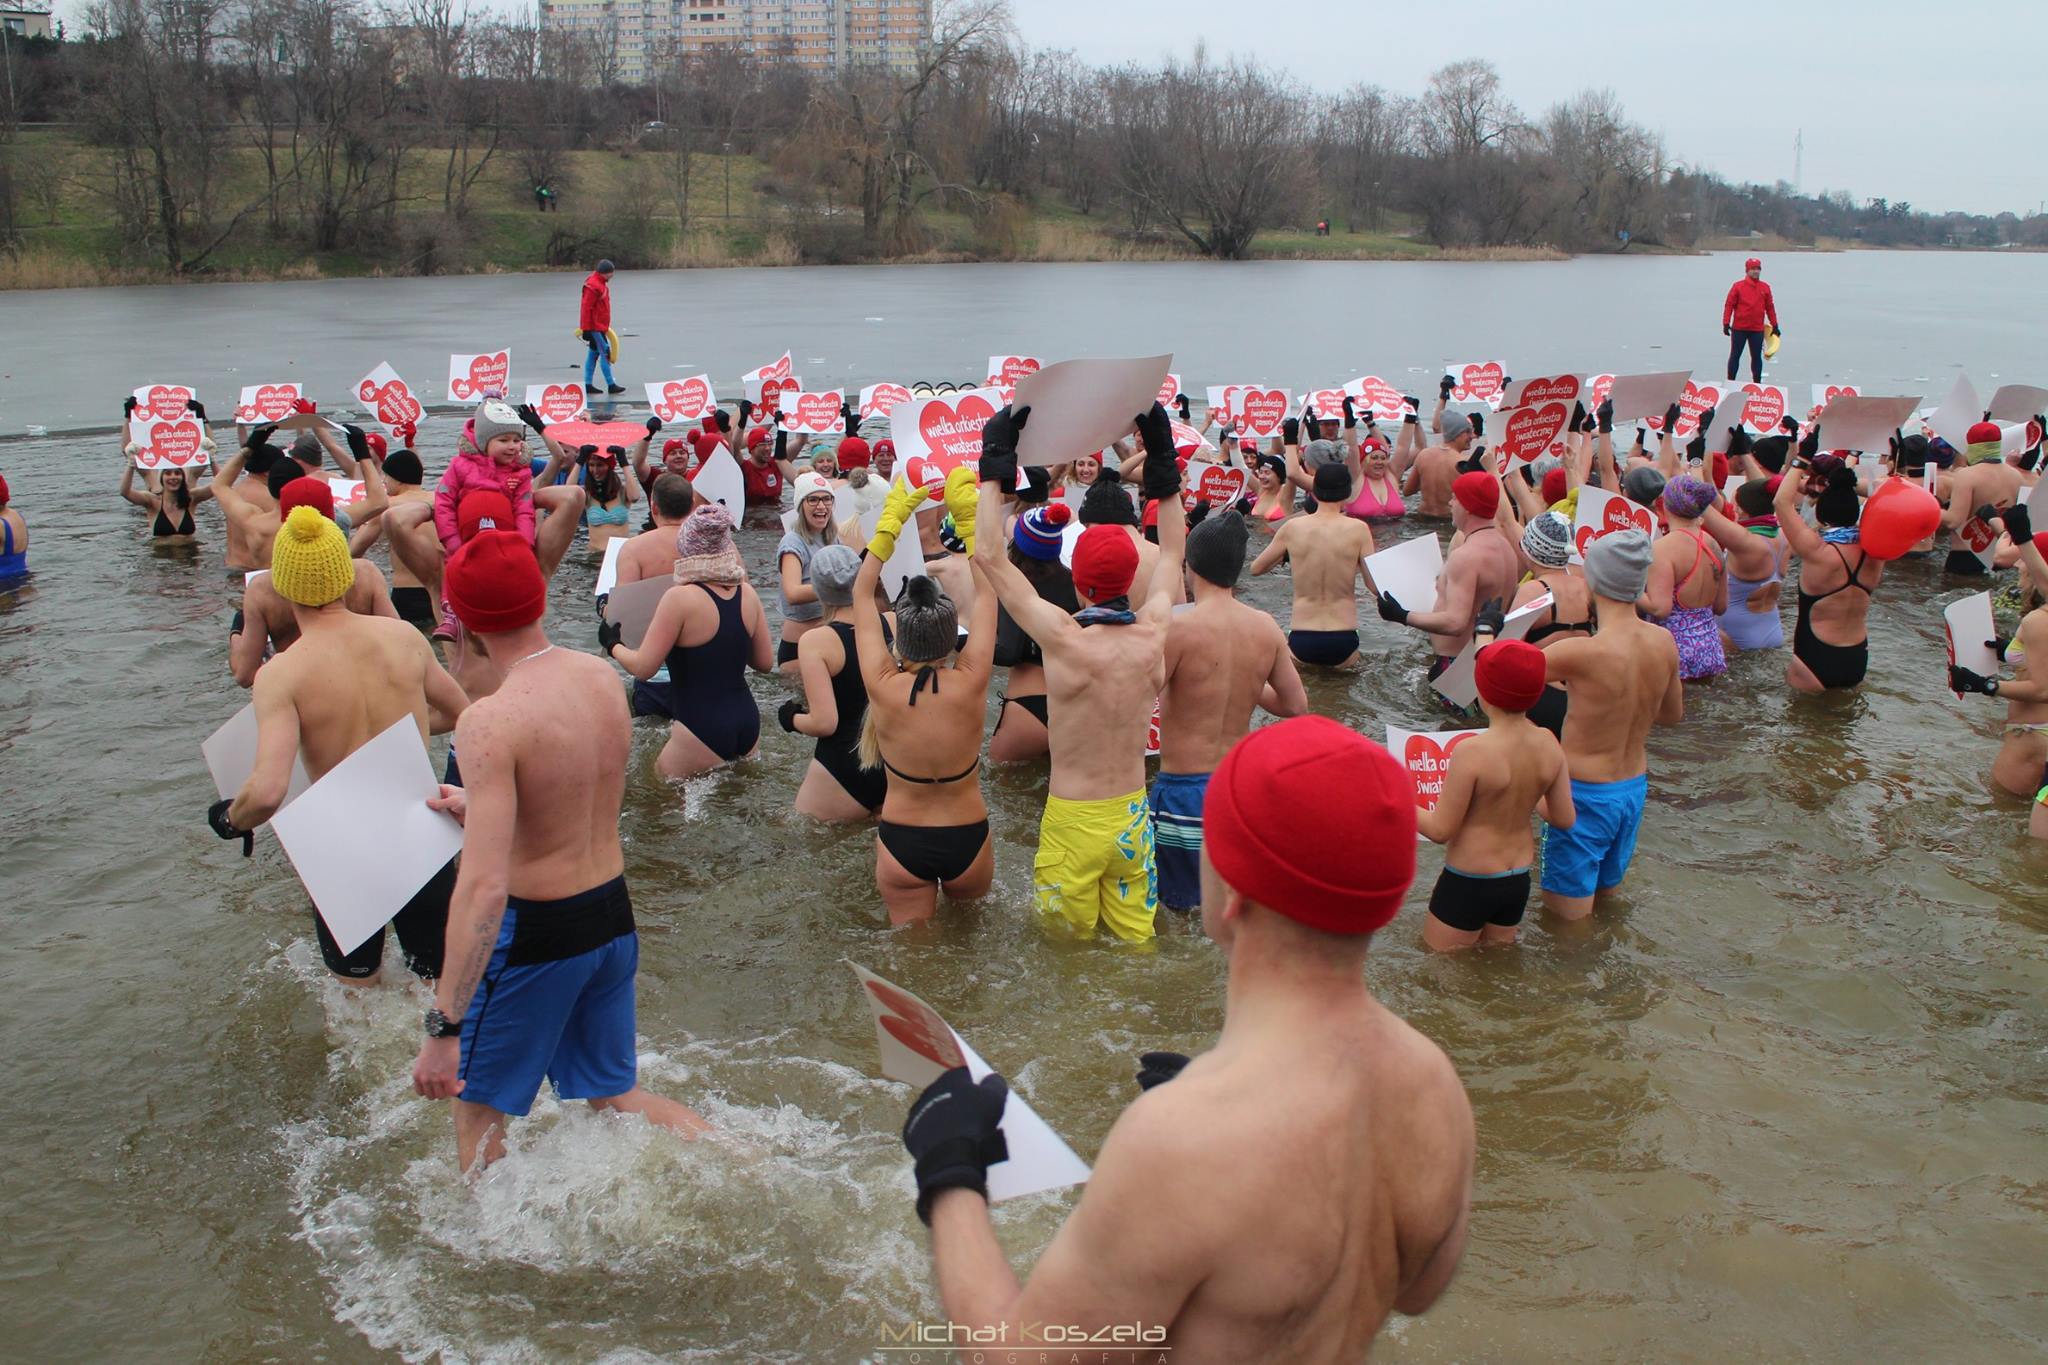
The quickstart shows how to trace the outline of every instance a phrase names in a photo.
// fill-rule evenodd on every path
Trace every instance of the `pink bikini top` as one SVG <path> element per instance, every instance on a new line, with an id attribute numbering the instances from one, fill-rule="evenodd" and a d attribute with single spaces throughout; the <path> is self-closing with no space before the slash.
<path id="1" fill-rule="evenodd" d="M 1361 478 L 1361 493 L 1346 507 L 1346 515 L 1358 519 L 1387 518 L 1403 516 L 1405 512 L 1405 505 L 1400 493 L 1398 483 L 1389 476 L 1387 493 L 1384 501 L 1374 493 L 1370 478 Z"/>

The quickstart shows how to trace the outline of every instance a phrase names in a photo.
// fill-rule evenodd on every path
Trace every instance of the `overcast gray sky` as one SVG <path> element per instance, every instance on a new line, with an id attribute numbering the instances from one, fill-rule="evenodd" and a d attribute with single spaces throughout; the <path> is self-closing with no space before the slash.
<path id="1" fill-rule="evenodd" d="M 2031 211 L 2048 198 L 2048 156 L 2040 141 L 2048 125 L 2048 5 L 2039 0 L 1799 0 L 1773 5 L 1565 0 L 1466 0 L 1454 5 L 1389 4 L 1381 0 L 1010 0 L 1021 36 L 1032 45 L 1071 49 L 1091 63 L 1154 62 L 1206 40 L 1212 54 L 1254 56 L 1328 92 L 1362 81 L 1404 94 L 1419 94 L 1432 70 L 1463 57 L 1482 57 L 1497 66 L 1510 99 L 1532 116 L 1584 88 L 1612 87 L 1633 120 L 1663 132 L 1668 156 L 1740 181 L 1792 180 L 1794 132 L 1804 128 L 1804 189 L 1908 201 L 1923 210 Z"/>

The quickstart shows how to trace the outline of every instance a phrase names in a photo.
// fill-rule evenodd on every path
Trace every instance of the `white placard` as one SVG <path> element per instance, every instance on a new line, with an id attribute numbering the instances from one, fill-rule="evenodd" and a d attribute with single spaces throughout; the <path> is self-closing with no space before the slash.
<path id="1" fill-rule="evenodd" d="M 1652 510 L 1635 503 L 1624 496 L 1589 486 L 1580 487 L 1573 533 L 1573 551 L 1581 557 L 1593 540 L 1610 533 L 1630 529 L 1642 530 L 1654 540 L 1657 535 L 1657 520 Z"/>
<path id="2" fill-rule="evenodd" d="M 1444 373 L 1455 381 L 1448 401 L 1456 404 L 1472 404 L 1483 403 L 1490 409 L 1497 410 L 1502 405 L 1507 379 L 1503 362 L 1493 360 L 1478 362 L 1449 362 Z"/>
<path id="3" fill-rule="evenodd" d="M 1673 402 L 1679 401 L 1691 376 L 1689 371 L 1615 376 L 1606 396 L 1612 404 L 1612 420 L 1618 424 L 1654 416 L 1661 417 Z"/>
<path id="4" fill-rule="evenodd" d="M 1812 408 L 1809 414 L 1809 420 L 1822 414 L 1836 397 L 1861 397 L 1861 389 L 1857 385 L 1816 383 L 1811 385 L 1812 399 Z"/>
<path id="5" fill-rule="evenodd" d="M 1231 407 L 1236 437 L 1263 442 L 1282 436 L 1285 421 L 1293 406 L 1292 395 L 1288 389 L 1260 385 L 1228 386 L 1225 400 Z"/>
<path id="6" fill-rule="evenodd" d="M 604 619 L 620 626 L 621 642 L 625 647 L 637 649 L 642 642 L 661 600 L 669 589 L 676 586 L 672 576 L 638 580 L 616 587 L 607 597 Z"/>
<path id="7" fill-rule="evenodd" d="M 1172 362 L 1171 354 L 1144 358 L 1063 361 L 1024 376 L 1017 384 L 1012 405 L 1032 409 L 1017 446 L 1020 465 L 1050 465 L 1073 461 L 1079 454 L 1098 451 L 1130 432 L 1136 418 L 1150 410 Z"/>
<path id="8" fill-rule="evenodd" d="M 741 524 L 745 509 L 745 486 L 744 477 L 736 460 L 726 446 L 716 446 L 690 478 L 698 497 L 725 507 L 735 527 Z"/>
<path id="9" fill-rule="evenodd" d="M 462 847 L 462 827 L 449 815 L 429 809 L 427 801 L 438 794 L 439 784 L 415 720 L 409 713 L 343 760 L 273 818 L 272 827 L 341 952 L 351 953 L 385 925 Z M 364 811 L 377 811 L 376 856 L 366 856 L 361 829 Z"/>
<path id="10" fill-rule="evenodd" d="M 237 423 L 247 427 L 282 421 L 296 410 L 295 405 L 303 397 L 301 385 L 293 383 L 247 385 L 241 387 L 235 417 Z"/>
<path id="11" fill-rule="evenodd" d="M 1044 368 L 1042 361 L 1038 357 L 1013 355 L 993 355 L 988 358 L 984 387 L 1013 388 L 1024 378 Z"/>
<path id="12" fill-rule="evenodd" d="M 1951 660 L 1954 664 L 1987 677 L 1996 677 L 2000 668 L 1995 650 L 1984 643 L 1995 637 L 1995 625 L 1989 590 L 1962 598 L 1944 607 L 1945 633 Z"/>
<path id="13" fill-rule="evenodd" d="M 916 397 L 889 410 L 888 419 L 900 474 L 911 487 L 938 487 L 948 474 L 954 467 L 979 464 L 982 429 L 1003 405 L 1001 394 L 994 388 L 984 387 L 942 395 Z M 1027 431 L 1038 422 L 1036 411 L 1027 418 Z"/>
<path id="14" fill-rule="evenodd" d="M 357 400 L 366 405 L 375 421 L 389 430 L 401 425 L 422 423 L 427 419 L 422 402 L 390 364 L 381 363 L 355 385 Z"/>
<path id="15" fill-rule="evenodd" d="M 618 562 L 625 546 L 632 537 L 623 535 L 614 537 L 606 543 L 594 590 L 594 596 L 603 596 L 611 591 L 616 584 Z"/>
<path id="16" fill-rule="evenodd" d="M 1945 400 L 1931 413 L 1925 417 L 1925 426 L 1959 452 L 1965 448 L 1968 429 L 1979 420 L 1979 415 L 1984 411 L 1974 386 L 1967 376 L 1959 374 Z"/>
<path id="17" fill-rule="evenodd" d="M 1378 375 L 1364 375 L 1345 384 L 1345 390 L 1354 400 L 1354 409 L 1362 419 L 1369 412 L 1372 420 L 1385 423 L 1402 423 L 1410 410 L 1399 388 Z"/>
<path id="18" fill-rule="evenodd" d="M 525 387 L 525 402 L 540 414 L 544 425 L 583 420 L 587 415 L 587 402 L 582 384 L 573 382 L 561 384 L 530 384 Z"/>
<path id="19" fill-rule="evenodd" d="M 1819 449 L 1880 453 L 1888 451 L 1891 437 L 1912 415 L 1919 403 L 1919 397 L 1867 397 L 1858 395 L 1835 397 L 1820 416 Z"/>
<path id="20" fill-rule="evenodd" d="M 866 386 L 859 392 L 858 415 L 863 421 L 878 415 L 886 416 L 888 410 L 898 404 L 910 402 L 913 396 L 907 385 L 891 382 L 884 382 Z"/>
<path id="21" fill-rule="evenodd" d="M 253 772 L 257 751 L 258 723 L 252 702 L 243 705 L 228 721 L 202 743 L 202 754 L 219 797 L 232 798 L 241 790 Z M 300 755 L 294 755 L 284 805 L 290 805 L 311 784 Z"/>
<path id="22" fill-rule="evenodd" d="M 2003 385 L 1994 392 L 1985 410 L 1989 412 L 1989 420 L 2005 423 L 2023 423 L 2048 408 L 2048 389 L 2022 384 Z"/>
<path id="23" fill-rule="evenodd" d="M 1586 392 L 1583 375 L 1567 373 L 1516 380 L 1506 388 L 1498 409 L 1540 405 L 1555 402 L 1564 404 L 1569 412 L 1572 404 L 1583 402 Z"/>
<path id="24" fill-rule="evenodd" d="M 1465 740 L 1484 731 L 1477 729 L 1463 729 L 1431 732 L 1416 732 L 1388 725 L 1386 748 L 1409 774 L 1418 809 L 1433 811 L 1439 800 L 1448 770 L 1450 754 Z M 1418 839 L 1425 838 L 1418 830 Z"/>
<path id="25" fill-rule="evenodd" d="M 862 997 L 874 1018 L 883 1076 L 923 1089 L 947 1071 L 964 1064 L 973 1080 L 980 1081 L 993 1069 L 923 1000 L 851 962 L 860 984 Z M 1008 1159 L 991 1165 L 986 1173 L 990 1203 L 1085 1182 L 1091 1170 L 1014 1089 L 1008 1096 L 999 1125 L 1008 1151 Z"/>
<path id="26" fill-rule="evenodd" d="M 1765 384 L 1743 383 L 1728 394 L 1726 403 L 1736 406 L 1740 422 L 1754 435 L 1769 435 L 1779 433 L 1781 420 L 1790 413 L 1790 397 L 1784 386 Z"/>
<path id="27" fill-rule="evenodd" d="M 138 468 L 149 470 L 168 468 L 190 469 L 204 467 L 211 458 L 205 445 L 206 429 L 196 416 L 185 415 L 171 419 L 136 419 L 130 423 L 130 443 L 134 448 L 133 462 Z"/>
<path id="28" fill-rule="evenodd" d="M 845 433 L 845 422 L 842 410 L 845 394 L 838 390 L 812 391 L 784 390 L 777 397 L 777 411 L 785 417 L 783 427 L 792 434 L 823 435 Z"/>
<path id="29" fill-rule="evenodd" d="M 1478 644 L 1476 638 L 1468 643 L 1452 662 L 1432 683 L 1433 689 L 1460 707 L 1471 707 L 1477 698 L 1476 679 L 1476 655 Z M 1546 592 L 1522 607 L 1510 612 L 1504 619 L 1498 640 L 1524 640 L 1532 627 L 1536 616 L 1553 605 L 1553 596 Z"/>
<path id="30" fill-rule="evenodd" d="M 1442 548 L 1434 533 L 1426 532 L 1391 548 L 1366 556 L 1363 562 L 1375 591 L 1391 594 L 1399 604 L 1411 612 L 1432 610 L 1436 602 L 1438 580 L 1443 568 Z"/>
<path id="31" fill-rule="evenodd" d="M 647 400 L 653 413 L 665 423 L 697 422 L 714 411 L 717 405 L 715 391 L 709 375 L 701 373 L 684 378 L 646 383 L 644 387 Z"/>
<path id="32" fill-rule="evenodd" d="M 503 397 L 510 394 L 510 353 L 508 349 L 477 354 L 451 354 L 449 358 L 448 395 L 453 402 L 476 403 L 493 396 Z"/>

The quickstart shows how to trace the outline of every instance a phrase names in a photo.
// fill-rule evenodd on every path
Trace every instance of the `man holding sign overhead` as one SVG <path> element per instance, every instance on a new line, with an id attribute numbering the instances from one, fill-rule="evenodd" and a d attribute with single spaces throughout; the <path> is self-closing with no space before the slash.
<path id="1" fill-rule="evenodd" d="M 340 528 L 309 505 L 291 508 L 273 544 L 270 583 L 290 605 L 299 632 L 295 645 L 264 664 L 254 677 L 252 697 L 258 728 L 256 764 L 239 792 L 209 809 L 209 822 L 223 839 L 244 839 L 283 807 L 296 757 L 314 782 L 407 715 L 415 720 L 424 736 L 451 730 L 468 700 L 416 629 L 395 617 L 357 615 L 345 603 L 357 569 Z M 392 918 L 408 967 L 421 977 L 436 978 L 441 972 L 444 925 L 455 872 L 451 861 Z M 317 912 L 314 923 L 323 961 L 330 971 L 350 985 L 375 984 L 381 969 L 384 935 L 381 929 L 352 951 L 344 952 Z"/>
<path id="2" fill-rule="evenodd" d="M 986 1201 L 989 1168 L 1009 1158 L 999 1125 L 1010 1096 L 1000 1074 L 973 1081 L 965 1065 L 945 1072 L 920 1095 L 904 1126 L 945 1318 L 984 1341 L 1026 1342 L 1025 1330 L 1054 1323 L 1099 1342 L 1121 1329 L 1112 1357 L 1226 1360 L 1360 1360 L 1392 1310 L 1422 1314 L 1450 1282 L 1464 1250 L 1474 1155 L 1472 1109 L 1445 1053 L 1373 999 L 1363 979 L 1371 936 L 1396 916 L 1416 871 L 1416 818 L 1409 776 L 1385 750 L 1326 717 L 1304 716 L 1257 730 L 1226 755 L 1208 787 L 1202 899 L 1205 929 L 1228 959 L 1227 1009 L 1218 1045 L 1195 1059 L 1164 1051 L 1143 1054 L 1139 1096 L 1112 1127 L 1077 1206 L 1021 1285 L 994 1234 Z M 1278 819 L 1307 793 L 1337 794 L 1310 820 Z"/>

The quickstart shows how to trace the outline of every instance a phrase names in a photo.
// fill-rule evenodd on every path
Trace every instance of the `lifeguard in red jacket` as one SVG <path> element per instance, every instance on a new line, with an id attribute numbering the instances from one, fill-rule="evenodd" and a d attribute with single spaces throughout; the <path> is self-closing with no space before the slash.
<path id="1" fill-rule="evenodd" d="M 583 283 L 578 326 L 588 348 L 584 369 L 586 394 L 605 392 L 615 395 L 626 391 L 616 382 L 612 370 L 608 333 L 611 325 L 610 279 L 615 269 L 613 262 L 607 259 L 600 261 Z M 608 388 L 601 390 L 593 384 L 593 369 L 600 365 Z"/>
<path id="2" fill-rule="evenodd" d="M 1772 333 L 1781 333 L 1771 287 L 1761 280 L 1761 259 L 1749 258 L 1745 263 L 1744 277 L 1732 285 L 1724 301 L 1723 332 L 1732 339 L 1726 378 L 1732 382 L 1737 378 L 1740 357 L 1745 344 L 1749 350 L 1752 382 L 1761 382 L 1766 323 Z"/>

